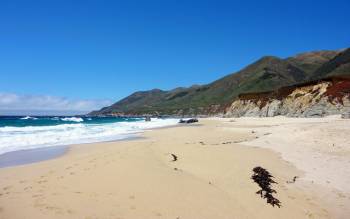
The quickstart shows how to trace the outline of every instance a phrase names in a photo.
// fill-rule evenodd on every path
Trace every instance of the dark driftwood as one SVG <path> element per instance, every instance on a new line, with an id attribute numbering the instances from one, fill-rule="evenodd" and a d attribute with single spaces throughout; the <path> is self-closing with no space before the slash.
<path id="1" fill-rule="evenodd" d="M 276 182 L 270 178 L 274 177 L 265 169 L 261 167 L 256 167 L 252 169 L 254 173 L 251 178 L 259 185 L 261 189 L 256 192 L 258 194 L 264 199 L 267 199 L 267 203 L 271 204 L 274 208 L 275 205 L 279 207 L 281 207 L 281 202 L 272 195 L 273 193 L 277 193 L 276 191 L 271 188 L 271 184 Z"/>
<path id="2" fill-rule="evenodd" d="M 173 159 L 172 161 L 174 161 L 174 162 L 178 160 L 178 158 L 175 154 L 171 154 L 171 155 Z"/>

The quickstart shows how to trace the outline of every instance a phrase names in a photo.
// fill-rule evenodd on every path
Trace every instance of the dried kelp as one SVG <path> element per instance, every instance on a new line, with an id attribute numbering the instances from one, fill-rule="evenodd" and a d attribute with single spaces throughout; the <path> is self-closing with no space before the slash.
<path id="1" fill-rule="evenodd" d="M 276 182 L 272 179 L 273 177 L 267 170 L 259 166 L 252 169 L 254 173 L 251 178 L 258 184 L 261 189 L 256 192 L 258 195 L 259 193 L 261 197 L 265 199 L 266 198 L 267 199 L 267 203 L 271 204 L 274 208 L 275 205 L 279 207 L 281 207 L 281 204 L 279 200 L 275 198 L 272 194 L 277 192 L 275 190 L 271 188 L 271 184 Z"/>

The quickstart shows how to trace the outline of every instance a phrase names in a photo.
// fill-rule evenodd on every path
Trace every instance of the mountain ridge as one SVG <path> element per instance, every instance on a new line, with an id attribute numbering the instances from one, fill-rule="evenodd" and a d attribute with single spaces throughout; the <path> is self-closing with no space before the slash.
<path id="1" fill-rule="evenodd" d="M 118 116 L 133 115 L 192 115 L 203 114 L 205 115 L 219 113 L 233 102 L 237 98 L 239 94 L 248 93 L 272 91 L 282 87 L 319 79 L 329 76 L 350 76 L 350 48 L 342 50 L 331 50 L 307 52 L 283 59 L 275 56 L 264 56 L 251 64 L 236 72 L 225 76 L 205 85 L 192 86 L 187 88 L 179 87 L 168 91 L 164 91 L 159 89 L 154 89 L 147 91 L 137 91 L 110 106 L 102 108 L 101 110 L 91 112 L 89 115 L 114 115 Z"/>

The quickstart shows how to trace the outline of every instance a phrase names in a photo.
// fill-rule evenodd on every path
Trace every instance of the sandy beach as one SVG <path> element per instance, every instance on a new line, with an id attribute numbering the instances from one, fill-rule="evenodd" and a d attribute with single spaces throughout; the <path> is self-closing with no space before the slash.
<path id="1" fill-rule="evenodd" d="M 287 118 L 283 117 L 265 118 L 219 118 L 201 119 L 199 123 L 146 131 L 137 139 L 122 141 L 88 144 L 71 146 L 67 153 L 57 158 L 31 164 L 0 169 L 0 219 L 25 218 L 79 218 L 90 219 L 94 218 L 135 219 L 158 218 L 186 219 L 259 218 L 350 218 L 350 130 L 349 121 L 334 116 L 325 118 Z M 258 195 L 259 186 L 251 179 L 252 169 L 258 165 L 268 170 L 278 184 L 272 184 L 272 188 L 278 192 L 274 195 L 281 203 L 281 207 L 273 207 Z"/>

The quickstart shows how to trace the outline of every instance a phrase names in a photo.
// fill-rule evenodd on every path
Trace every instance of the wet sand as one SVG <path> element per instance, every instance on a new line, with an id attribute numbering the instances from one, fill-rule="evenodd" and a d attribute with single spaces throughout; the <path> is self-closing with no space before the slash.
<path id="1" fill-rule="evenodd" d="M 182 126 L 148 131 L 143 134 L 144 138 L 128 141 L 108 142 L 73 146 L 62 156 L 53 159 L 21 166 L 0 168 L 0 218 L 129 218 L 133 219 L 156 218 L 211 218 L 346 218 L 350 196 L 336 186 L 343 183 L 330 183 L 326 188 L 322 183 L 323 178 L 310 177 L 307 169 L 292 159 L 283 155 L 285 149 L 268 147 L 258 141 L 269 136 L 270 143 L 274 144 L 273 136 L 279 135 L 279 130 L 271 128 L 293 122 L 297 133 L 307 121 L 296 122 L 285 118 L 273 118 L 279 121 L 259 119 L 252 120 L 244 119 L 202 119 L 199 126 Z M 278 192 L 273 195 L 281 201 L 281 208 L 271 206 L 255 192 L 259 190 L 258 185 L 251 180 L 252 170 L 255 166 L 262 166 L 272 173 L 277 184 L 272 184 L 272 188 Z M 328 202 L 322 197 L 332 194 L 330 188 L 335 189 L 338 195 L 335 202 Z M 335 127 L 339 126 L 337 121 L 331 120 Z M 315 128 L 322 120 L 312 124 Z M 338 177 L 337 181 L 342 181 L 345 177 Z M 295 183 L 291 180 L 298 175 Z M 173 154 L 178 158 L 175 162 Z M 314 153 L 312 148 L 308 153 Z"/>
<path id="2" fill-rule="evenodd" d="M 10 152 L 0 155 L 0 168 L 15 166 L 28 164 L 42 161 L 51 159 L 56 158 L 65 154 L 69 147 L 65 146 L 56 146 L 54 147 L 40 148 L 24 150 Z"/>

